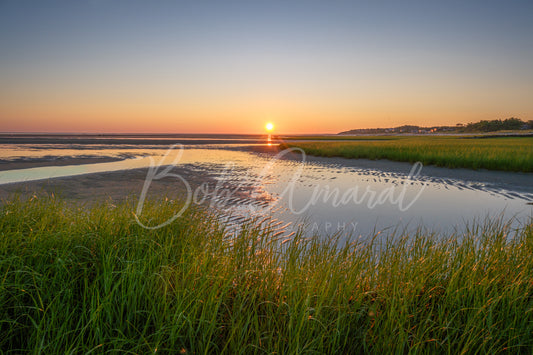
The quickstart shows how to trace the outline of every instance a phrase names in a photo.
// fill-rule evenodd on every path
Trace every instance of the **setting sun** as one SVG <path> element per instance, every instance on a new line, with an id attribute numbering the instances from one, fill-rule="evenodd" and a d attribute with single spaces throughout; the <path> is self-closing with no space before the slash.
<path id="1" fill-rule="evenodd" d="M 269 122 L 270 123 L 267 123 L 265 127 L 267 131 L 272 131 L 274 127 L 274 125 L 273 124 Z"/>

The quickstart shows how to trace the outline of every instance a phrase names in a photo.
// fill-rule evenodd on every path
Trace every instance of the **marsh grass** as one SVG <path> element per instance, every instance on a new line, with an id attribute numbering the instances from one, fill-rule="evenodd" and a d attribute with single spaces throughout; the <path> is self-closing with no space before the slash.
<path id="1" fill-rule="evenodd" d="M 191 209 L 169 226 L 151 231 L 142 228 L 134 221 L 131 202 L 115 206 L 106 203 L 80 208 L 69 206 L 59 199 L 39 197 L 28 201 L 13 199 L 2 204 L 0 223 L 0 350 L 6 353 L 205 353 L 381 353 L 400 352 L 494 353 L 503 351 L 531 353 L 533 345 L 533 222 L 515 231 L 500 220 L 472 226 L 466 234 L 439 239 L 423 233 L 403 236 L 375 236 L 368 241 L 341 242 L 339 237 L 304 239 L 299 233 L 290 239 L 277 238 L 267 223 L 246 224 L 238 235 L 229 235 L 213 216 Z M 141 219 L 145 224 L 162 222 L 180 208 L 177 202 L 161 200 L 147 203 Z"/>
<path id="2" fill-rule="evenodd" d="M 349 158 L 382 159 L 409 162 L 413 163 L 419 161 L 426 165 L 433 165 L 451 168 L 465 168 L 529 172 L 533 172 L 533 137 L 504 137 L 490 138 L 468 137 L 401 137 L 397 136 L 379 140 L 370 140 L 369 136 L 362 140 L 346 142 L 303 142 L 285 143 L 281 145 L 282 149 L 289 147 L 298 147 L 304 150 L 307 154 L 330 157 L 335 156 Z"/>

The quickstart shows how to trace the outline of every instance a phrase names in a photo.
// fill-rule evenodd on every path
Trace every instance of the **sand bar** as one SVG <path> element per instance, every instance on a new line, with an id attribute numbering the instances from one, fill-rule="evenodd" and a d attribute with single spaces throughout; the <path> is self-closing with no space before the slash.
<path id="1" fill-rule="evenodd" d="M 0 198 L 5 199 L 17 192 L 25 196 L 30 196 L 36 193 L 52 193 L 59 194 L 68 199 L 80 201 L 92 201 L 100 199 L 122 200 L 128 197 L 140 195 L 148 169 L 143 168 L 110 172 L 104 172 L 34 181 L 5 184 L 0 185 Z M 485 185 L 490 184 L 491 188 L 514 191 L 518 193 L 533 194 L 533 173 L 524 173 L 462 169 L 453 169 L 431 166 L 424 166 L 420 172 L 420 177 L 432 181 L 453 184 L 464 183 Z M 336 167 L 353 167 L 372 170 L 377 172 L 408 174 L 414 164 L 382 160 L 353 159 L 306 156 L 306 161 Z M 107 157 L 101 158 L 76 158 L 52 161 L 0 162 L 0 170 L 6 170 L 47 166 L 52 165 L 56 166 L 97 163 L 121 160 Z M 150 192 L 153 196 L 175 196 L 185 191 L 183 186 L 171 179 L 152 184 Z M 200 174 L 188 166 L 173 167 L 175 172 L 186 179 L 191 185 L 196 187 L 205 182 L 214 183 L 213 177 L 208 174 Z M 250 147 L 238 149 L 248 150 L 253 154 L 270 154 L 273 158 L 278 151 L 273 147 Z M 298 154 L 288 154 L 283 159 L 301 161 L 302 157 Z"/>

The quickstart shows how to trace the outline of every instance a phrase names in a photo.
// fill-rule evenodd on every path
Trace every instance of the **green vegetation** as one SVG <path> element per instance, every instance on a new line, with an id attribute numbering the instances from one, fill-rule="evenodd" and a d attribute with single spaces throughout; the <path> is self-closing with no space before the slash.
<path id="1" fill-rule="evenodd" d="M 504 120 L 499 119 L 497 120 L 484 120 L 474 123 L 470 123 L 463 127 L 459 127 L 461 132 L 494 132 L 508 130 L 513 131 L 529 129 L 533 129 L 533 120 L 525 122 L 517 118 L 509 118 Z"/>
<path id="2" fill-rule="evenodd" d="M 511 131 L 517 133 L 526 133 L 533 129 L 533 120 L 526 122 L 516 118 L 509 118 L 503 120 L 499 119 L 493 120 L 484 120 L 474 123 L 469 123 L 465 125 L 460 123 L 454 126 L 439 126 L 423 127 L 415 125 L 407 125 L 391 128 L 376 128 L 354 129 L 338 133 L 344 135 L 373 134 L 414 134 L 443 133 L 447 134 L 454 133 L 483 133 L 492 132 Z"/>
<path id="3" fill-rule="evenodd" d="M 391 238 L 378 235 L 365 242 L 339 243 L 340 239 L 305 239 L 297 235 L 289 240 L 278 240 L 266 223 L 250 223 L 238 236 L 230 236 L 216 220 L 203 212 L 190 210 L 172 224 L 157 230 L 144 230 L 134 220 L 131 205 L 100 205 L 82 208 L 70 207 L 54 198 L 35 198 L 25 202 L 16 199 L 3 204 L 0 214 L 0 351 L 11 353 L 206 353 L 401 353 L 409 351 L 455 353 L 532 352 L 533 343 L 533 221 L 516 232 L 502 222 L 491 222 L 472 228 L 464 235 L 440 239 L 423 234 Z M 159 223 L 172 215 L 180 206 L 170 201 L 148 203 L 142 218 L 143 223 Z"/>
<path id="4" fill-rule="evenodd" d="M 426 165 L 433 165 L 454 168 L 463 168 L 533 172 L 533 137 L 491 137 L 487 138 L 475 137 L 436 137 L 418 136 L 412 137 L 398 136 L 390 137 L 385 140 L 369 140 L 369 136 L 364 140 L 355 140 L 348 142 L 293 142 L 280 145 L 281 149 L 289 147 L 298 147 L 302 149 L 308 154 L 317 156 L 376 159 L 386 159 L 413 163 L 419 161 Z"/>
<path id="5" fill-rule="evenodd" d="M 394 136 L 357 136 L 351 135 L 353 136 L 347 135 L 331 135 L 311 136 L 303 135 L 301 136 L 280 136 L 275 138 L 283 140 L 314 140 L 321 141 L 325 140 L 344 141 L 360 141 L 393 140 L 398 139 Z"/>

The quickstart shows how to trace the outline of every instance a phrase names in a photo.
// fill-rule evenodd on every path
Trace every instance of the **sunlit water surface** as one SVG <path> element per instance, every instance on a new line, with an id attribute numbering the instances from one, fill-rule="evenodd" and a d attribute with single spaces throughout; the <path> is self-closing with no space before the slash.
<path id="1" fill-rule="evenodd" d="M 126 146 L 120 147 L 70 147 L 66 149 L 62 145 L 2 147 L 2 160 L 15 160 L 49 159 L 52 163 L 56 158 L 102 157 L 123 158 L 114 162 L 78 165 L 41 167 L 0 172 L 0 184 L 111 171 L 127 170 L 152 166 L 154 170 L 164 175 L 164 166 L 174 164 L 215 179 L 217 184 L 204 191 L 198 191 L 190 201 L 191 205 L 199 202 L 222 213 L 230 224 L 236 227 L 249 218 L 270 216 L 285 235 L 305 226 L 307 235 L 315 234 L 326 235 L 339 233 L 346 236 L 367 238 L 379 231 L 411 231 L 420 228 L 438 233 L 447 234 L 463 230 L 474 221 L 499 218 L 512 219 L 514 227 L 526 222 L 533 216 L 533 190 L 517 192 L 488 184 L 449 179 L 445 180 L 417 176 L 425 167 L 405 164 L 405 171 L 392 173 L 379 170 L 344 165 L 335 161 L 304 161 L 303 156 L 292 152 L 276 153 L 259 153 L 242 150 L 238 144 L 228 145 L 193 145 L 168 151 L 160 147 Z M 174 178 L 177 185 L 187 184 L 176 176 L 166 176 L 166 180 Z M 237 194 L 241 190 L 249 191 L 247 195 Z"/>

